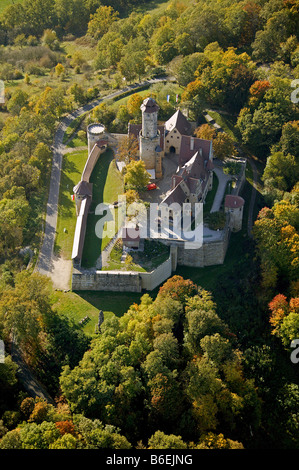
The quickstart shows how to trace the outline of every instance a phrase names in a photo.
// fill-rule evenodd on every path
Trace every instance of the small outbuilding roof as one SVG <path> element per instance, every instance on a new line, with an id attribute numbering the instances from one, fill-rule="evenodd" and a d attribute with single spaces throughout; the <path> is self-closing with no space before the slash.
<path id="1" fill-rule="evenodd" d="M 122 230 L 122 240 L 125 241 L 139 241 L 140 239 L 140 233 L 139 229 L 132 227 L 124 227 Z"/>
<path id="2" fill-rule="evenodd" d="M 74 194 L 81 196 L 87 196 L 92 197 L 92 184 L 88 182 L 82 180 L 73 188 Z"/>
<path id="3" fill-rule="evenodd" d="M 226 195 L 225 200 L 225 207 L 228 208 L 240 208 L 245 205 L 244 204 L 245 202 L 243 198 L 239 196 L 231 195 Z"/>

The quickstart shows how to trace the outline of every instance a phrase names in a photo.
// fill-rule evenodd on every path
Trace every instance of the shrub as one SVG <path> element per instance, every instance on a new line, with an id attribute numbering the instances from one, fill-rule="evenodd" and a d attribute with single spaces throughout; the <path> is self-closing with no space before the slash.
<path id="1" fill-rule="evenodd" d="M 226 216 L 224 212 L 219 211 L 217 212 L 213 212 L 209 214 L 206 218 L 206 223 L 207 221 L 208 227 L 212 230 L 222 230 L 225 226 L 226 220 Z"/>

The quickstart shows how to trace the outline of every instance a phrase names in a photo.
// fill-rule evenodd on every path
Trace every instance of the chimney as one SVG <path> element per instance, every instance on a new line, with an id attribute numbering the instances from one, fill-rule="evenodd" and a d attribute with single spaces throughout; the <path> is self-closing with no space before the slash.
<path id="1" fill-rule="evenodd" d="M 191 137 L 190 142 L 190 150 L 194 150 L 194 137 Z"/>

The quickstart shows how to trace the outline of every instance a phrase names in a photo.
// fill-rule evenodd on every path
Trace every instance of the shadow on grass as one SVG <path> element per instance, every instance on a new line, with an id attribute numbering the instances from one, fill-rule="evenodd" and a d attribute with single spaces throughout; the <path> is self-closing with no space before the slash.
<path id="1" fill-rule="evenodd" d="M 115 315 L 120 316 L 127 312 L 130 307 L 133 303 L 139 303 L 141 298 L 145 294 L 143 293 L 108 292 L 90 291 L 76 291 L 75 293 L 83 299 L 88 302 L 96 308 L 105 312 L 113 312 Z M 152 297 L 151 293 L 148 294 Z"/>
<path id="2" fill-rule="evenodd" d="M 98 204 L 103 203 L 103 198 L 105 185 L 110 164 L 113 159 L 113 153 L 110 149 L 101 155 L 90 177 L 90 181 L 93 185 L 93 199 L 90 208 L 90 212 L 87 219 L 87 223 L 85 240 L 82 258 L 82 267 L 89 268 L 94 267 L 101 252 L 102 239 L 97 236 L 95 232 L 96 223 L 100 220 L 100 216 L 95 215 L 94 211 Z"/>

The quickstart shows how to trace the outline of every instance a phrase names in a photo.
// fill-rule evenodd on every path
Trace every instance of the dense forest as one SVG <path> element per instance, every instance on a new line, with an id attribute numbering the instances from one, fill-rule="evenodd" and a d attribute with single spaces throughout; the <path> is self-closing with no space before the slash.
<path id="1" fill-rule="evenodd" d="M 8 6 L 0 13 L 0 78 L 5 82 L 5 102 L 0 111 L 0 335 L 6 346 L 5 363 L 0 364 L 0 449 L 130 449 L 220 449 L 299 448 L 299 394 L 298 365 L 290 360 L 292 340 L 299 338 L 299 115 L 295 81 L 299 76 L 299 0 L 224 0 L 177 0 L 154 5 L 148 2 L 114 0 L 25 0 Z M 155 85 L 152 91 L 158 102 L 163 120 L 171 116 L 177 105 L 175 97 L 179 90 L 179 105 L 197 125 L 198 137 L 214 139 L 216 152 L 227 154 L 236 150 L 256 163 L 262 186 L 252 238 L 241 241 L 246 254 L 234 267 L 234 272 L 220 279 L 216 289 L 209 292 L 193 280 L 175 274 L 153 295 L 146 294 L 121 317 L 114 315 L 105 320 L 98 335 L 88 336 L 67 315 L 57 312 L 53 305 L 51 281 L 33 271 L 42 234 L 51 164 L 53 135 L 61 118 L 78 107 L 125 85 L 149 78 L 166 76 L 173 79 Z M 86 119 L 84 125 L 93 120 L 101 121 L 111 132 L 126 132 L 128 122 L 139 121 L 140 96 L 133 94 L 125 105 L 104 100 Z M 12 342 L 17 344 L 22 357 L 53 398 L 53 404 L 27 395 L 17 377 L 17 367 L 10 354 Z M 215 133 L 205 122 L 202 113 L 207 109 L 215 110 L 233 122 L 233 134 L 220 142 Z"/>

